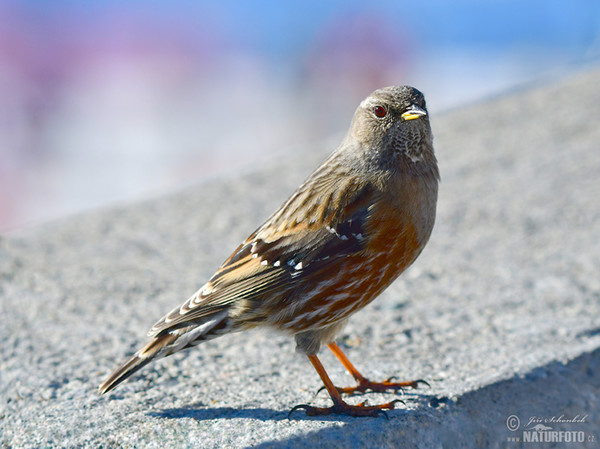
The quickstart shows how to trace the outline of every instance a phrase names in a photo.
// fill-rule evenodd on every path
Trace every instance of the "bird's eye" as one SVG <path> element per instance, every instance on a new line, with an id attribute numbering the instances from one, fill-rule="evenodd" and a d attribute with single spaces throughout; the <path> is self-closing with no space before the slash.
<path id="1" fill-rule="evenodd" d="M 382 106 L 378 105 L 373 108 L 373 112 L 377 117 L 382 118 L 386 116 L 387 112 L 387 110 Z"/>

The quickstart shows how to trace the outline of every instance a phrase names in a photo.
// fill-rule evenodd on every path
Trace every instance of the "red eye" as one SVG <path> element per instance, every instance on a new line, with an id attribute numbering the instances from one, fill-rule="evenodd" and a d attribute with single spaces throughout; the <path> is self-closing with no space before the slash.
<path id="1" fill-rule="evenodd" d="M 378 106 L 380 105 L 376 106 L 373 109 L 374 114 L 378 117 L 381 118 L 385 117 L 387 113 L 386 109 L 382 106 Z"/>

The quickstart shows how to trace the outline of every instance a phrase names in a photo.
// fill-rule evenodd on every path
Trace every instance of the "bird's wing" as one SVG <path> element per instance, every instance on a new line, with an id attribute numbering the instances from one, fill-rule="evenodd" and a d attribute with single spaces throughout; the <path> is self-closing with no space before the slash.
<path id="1" fill-rule="evenodd" d="M 341 179 L 332 180 L 332 185 L 320 185 L 318 197 L 308 181 L 274 214 L 255 232 L 239 246 L 205 285 L 181 306 L 174 309 L 153 326 L 148 335 L 155 337 L 173 330 L 200 324 L 226 309 L 238 299 L 258 299 L 268 292 L 283 288 L 290 289 L 301 279 L 313 270 L 335 262 L 337 258 L 360 252 L 364 248 L 367 238 L 364 228 L 365 222 L 378 194 L 373 188 L 359 184 L 355 178 Z"/>

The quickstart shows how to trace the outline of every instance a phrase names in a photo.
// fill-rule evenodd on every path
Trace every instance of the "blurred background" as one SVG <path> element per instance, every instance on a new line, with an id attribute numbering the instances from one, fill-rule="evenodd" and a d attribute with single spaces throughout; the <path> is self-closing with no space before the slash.
<path id="1" fill-rule="evenodd" d="M 0 0 L 0 233 L 102 205 L 152 196 L 207 177 L 255 166 L 344 132 L 359 101 L 374 89 L 391 84 L 413 84 L 425 93 L 433 114 L 528 84 L 567 74 L 600 59 L 600 2 L 596 0 L 545 1 L 541 0 L 365 1 L 256 0 L 251 2 L 129 1 L 106 0 L 102 2 L 63 0 L 49 2 Z M 323 148 L 323 158 L 334 148 Z"/>

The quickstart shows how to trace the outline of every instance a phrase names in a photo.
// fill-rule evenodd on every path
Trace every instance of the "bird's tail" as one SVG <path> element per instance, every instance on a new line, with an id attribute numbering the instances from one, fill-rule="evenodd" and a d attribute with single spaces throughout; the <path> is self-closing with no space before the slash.
<path id="1" fill-rule="evenodd" d="M 178 336 L 167 333 L 153 339 L 141 349 L 134 354 L 108 377 L 99 387 L 99 394 L 105 394 L 156 358 L 165 348 L 176 340 Z"/>
<path id="2" fill-rule="evenodd" d="M 197 321 L 191 325 L 171 329 L 167 327 L 133 355 L 111 374 L 99 387 L 99 394 L 105 394 L 152 361 L 169 355 L 231 331 L 230 321 L 226 310 L 206 318 L 200 325 Z"/>

